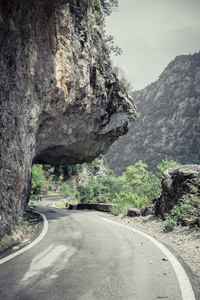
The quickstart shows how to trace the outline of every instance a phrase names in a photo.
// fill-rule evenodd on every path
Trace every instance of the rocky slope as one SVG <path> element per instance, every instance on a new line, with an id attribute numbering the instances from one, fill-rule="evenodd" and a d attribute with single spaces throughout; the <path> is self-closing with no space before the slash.
<path id="1" fill-rule="evenodd" d="M 41 163 L 57 165 L 80 163 L 87 161 L 91 161 L 100 154 L 105 153 L 113 142 L 121 135 L 127 133 L 130 120 L 135 117 L 135 107 L 125 90 L 120 84 L 112 70 L 110 59 L 98 24 L 90 21 L 95 19 L 94 11 L 97 7 L 91 6 L 92 2 L 76 0 L 27 0 L 25 6 L 22 0 L 1 0 L 0 5 L 0 128 L 0 237 L 10 230 L 17 222 L 19 216 L 25 208 L 30 190 L 31 167 L 33 163 Z"/>
<path id="2" fill-rule="evenodd" d="M 112 146 L 106 156 L 109 166 L 116 174 L 120 174 L 127 169 L 125 168 L 134 163 L 140 159 L 150 167 L 150 170 L 156 171 L 156 165 L 164 159 L 172 159 L 182 164 L 200 164 L 200 156 L 199 154 L 200 140 L 200 52 L 192 55 L 185 55 L 176 57 L 166 68 L 157 81 L 149 85 L 143 90 L 134 92 L 133 97 L 139 113 L 139 117 L 126 136 L 122 137 L 116 142 Z"/>
<path id="3" fill-rule="evenodd" d="M 81 172 L 76 174 L 75 176 L 76 180 L 76 186 L 78 186 L 82 184 L 87 184 L 90 180 L 92 175 L 95 178 L 101 178 L 105 176 L 110 175 L 110 172 L 107 167 L 104 163 L 104 159 L 102 155 L 100 155 L 95 161 L 96 165 L 93 171 L 89 165 L 85 164 L 84 163 L 83 168 Z"/>
<path id="4" fill-rule="evenodd" d="M 167 169 L 163 174 L 162 183 L 162 192 L 160 196 L 156 197 L 155 202 L 155 214 L 161 216 L 163 219 L 165 213 L 169 213 L 175 205 L 181 206 L 181 204 L 187 204 L 187 214 L 179 216 L 182 224 L 187 225 L 196 225 L 200 228 L 200 197 L 199 199 L 200 191 L 200 165 L 194 165 L 184 165 Z"/>

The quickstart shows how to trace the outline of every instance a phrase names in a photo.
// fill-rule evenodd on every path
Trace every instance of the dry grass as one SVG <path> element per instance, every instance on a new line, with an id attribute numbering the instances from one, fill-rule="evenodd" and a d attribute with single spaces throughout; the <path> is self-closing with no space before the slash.
<path id="1" fill-rule="evenodd" d="M 6 234 L 0 241 L 0 253 L 4 251 L 12 246 L 17 243 L 21 241 L 25 236 L 32 228 L 31 221 L 31 219 L 36 218 L 36 216 L 34 213 L 28 212 L 30 213 L 25 213 L 24 217 L 19 220 L 19 225 L 12 229 L 10 234 Z"/>

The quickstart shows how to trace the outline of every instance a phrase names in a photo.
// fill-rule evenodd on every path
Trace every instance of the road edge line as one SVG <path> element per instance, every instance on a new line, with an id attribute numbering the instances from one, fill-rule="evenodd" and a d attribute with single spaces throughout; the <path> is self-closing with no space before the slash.
<path id="1" fill-rule="evenodd" d="M 0 259 L 0 265 L 6 262 L 23 253 L 33 247 L 41 241 L 45 236 L 48 230 L 48 221 L 45 215 L 39 212 L 35 212 L 37 211 L 34 212 L 42 216 L 43 220 L 44 223 L 42 232 L 41 233 L 33 242 L 21 249 L 12 254 L 9 255 L 4 258 Z"/>
<path id="2" fill-rule="evenodd" d="M 101 218 L 102 218 L 107 221 L 121 226 L 133 231 L 144 236 L 145 237 L 155 244 L 166 256 L 170 262 L 174 270 L 178 280 L 181 292 L 182 298 L 182 300 L 196 300 L 195 294 L 191 284 L 188 276 L 186 272 L 176 257 L 160 242 L 151 236 L 137 229 L 128 226 L 106 218 L 96 215 Z"/>

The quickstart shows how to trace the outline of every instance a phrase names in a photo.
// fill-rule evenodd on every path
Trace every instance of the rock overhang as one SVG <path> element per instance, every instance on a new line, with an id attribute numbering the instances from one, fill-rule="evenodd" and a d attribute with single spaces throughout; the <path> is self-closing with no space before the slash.
<path id="1" fill-rule="evenodd" d="M 0 188 L 1 192 L 0 221 L 0 237 L 6 230 L 6 223 L 16 224 L 18 218 L 23 212 L 26 207 L 30 192 L 31 167 L 33 163 L 68 164 L 81 163 L 85 161 L 91 161 L 100 154 L 105 153 L 113 142 L 120 136 L 126 133 L 130 122 L 136 115 L 136 107 L 113 72 L 111 62 L 101 33 L 97 25 L 94 29 L 88 22 L 88 15 L 91 11 L 83 1 L 51 0 L 46 1 L 27 0 L 25 6 L 22 0 L 1 0 L 0 5 L 0 63 L 1 67 L 0 72 L 1 79 L 0 86 L 1 93 L 0 112 L 1 123 L 0 130 L 0 142 L 1 146 L 0 159 Z"/>
<path id="2" fill-rule="evenodd" d="M 127 133 L 129 124 L 134 118 L 135 114 L 134 105 L 126 104 L 126 108 L 122 108 L 122 106 L 114 107 L 114 110 L 110 109 L 107 111 L 97 106 L 97 109 L 91 113 L 86 111 L 79 111 L 77 114 L 73 109 L 72 114 L 62 115 L 46 116 L 38 127 L 36 134 L 35 155 L 33 159 L 33 163 L 42 163 L 54 165 L 68 165 L 92 161 L 101 154 L 105 154 L 114 141 L 116 141 L 118 137 Z M 123 104 L 125 107 L 125 98 Z"/>

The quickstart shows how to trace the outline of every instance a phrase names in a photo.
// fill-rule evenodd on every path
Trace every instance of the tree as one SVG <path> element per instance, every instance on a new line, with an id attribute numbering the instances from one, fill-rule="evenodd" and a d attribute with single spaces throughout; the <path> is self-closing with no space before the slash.
<path id="1" fill-rule="evenodd" d="M 69 185 L 68 186 L 67 182 L 64 182 L 64 184 L 63 182 L 59 188 L 59 195 L 62 197 L 60 198 L 64 198 L 69 197 L 69 196 L 71 193 Z"/>
<path id="2" fill-rule="evenodd" d="M 42 193 L 42 189 L 45 185 L 45 181 L 44 172 L 42 168 L 42 165 L 35 164 L 32 168 L 32 193 L 35 195 L 41 194 Z"/>
<path id="3" fill-rule="evenodd" d="M 162 163 L 158 164 L 157 167 L 157 176 L 160 178 L 162 178 L 164 171 L 168 169 L 169 168 L 175 167 L 176 166 L 180 166 L 180 164 L 172 160 L 168 161 L 169 160 L 162 160 Z"/>
<path id="4" fill-rule="evenodd" d="M 108 16 L 114 11 L 116 11 L 119 5 L 119 0 L 87 0 L 89 6 L 95 7 L 93 8 L 96 9 L 100 10 L 103 19 L 107 16 Z"/>
<path id="5" fill-rule="evenodd" d="M 113 52 L 117 57 L 117 55 L 121 55 L 123 51 L 122 50 L 120 46 L 115 45 L 114 40 L 114 36 L 112 35 L 106 35 L 105 32 L 105 18 L 111 14 L 112 12 L 117 10 L 119 4 L 119 0 L 87 0 L 89 7 L 91 7 L 92 8 L 89 16 L 88 17 L 87 24 L 89 28 L 94 28 L 98 31 L 104 36 L 106 45 L 110 53 Z"/>
<path id="6" fill-rule="evenodd" d="M 113 176 L 107 176 L 100 178 L 94 178 L 92 175 L 90 182 L 87 184 L 80 185 L 77 189 L 79 193 L 81 202 L 85 203 L 108 202 L 112 202 L 112 201 L 122 189 L 122 184 L 118 179 Z"/>
<path id="7" fill-rule="evenodd" d="M 125 88 L 130 94 L 133 92 L 133 87 L 130 81 L 128 80 L 124 71 L 122 68 L 123 67 L 118 66 L 114 66 L 114 71 L 119 80 Z"/>
<path id="8" fill-rule="evenodd" d="M 114 36 L 112 35 L 107 35 L 106 34 L 105 39 L 106 47 L 107 45 L 109 51 L 114 53 L 115 55 L 116 56 L 121 55 L 123 52 L 121 48 L 120 46 L 119 48 L 119 46 L 115 44 L 114 40 Z"/>
<path id="9" fill-rule="evenodd" d="M 117 0 L 100 0 L 100 3 L 102 7 L 103 11 L 106 16 L 108 16 L 114 11 L 116 11 L 119 5 L 119 1 Z"/>
<path id="10" fill-rule="evenodd" d="M 148 199 L 147 202 L 151 202 L 157 194 L 159 194 L 161 190 L 161 186 L 159 178 L 151 172 L 150 172 L 146 170 L 148 166 L 140 160 L 138 162 L 133 165 L 128 167 L 126 171 L 121 177 L 121 179 L 124 183 L 124 184 L 128 186 L 130 191 L 132 191 L 132 193 L 136 193 L 139 196 L 143 198 Z"/>

